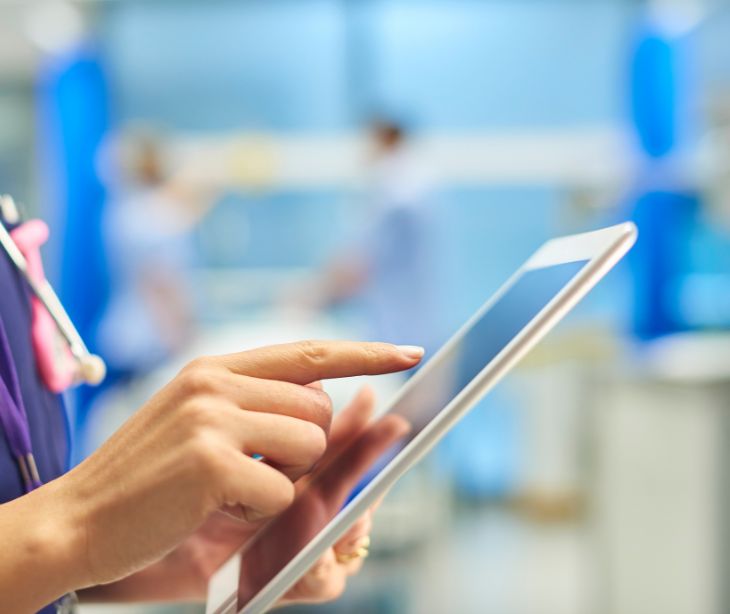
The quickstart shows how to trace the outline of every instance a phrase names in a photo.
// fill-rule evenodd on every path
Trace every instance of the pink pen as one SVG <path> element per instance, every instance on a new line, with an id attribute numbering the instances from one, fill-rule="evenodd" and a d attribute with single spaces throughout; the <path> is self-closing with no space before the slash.
<path id="1" fill-rule="evenodd" d="M 77 379 L 77 367 L 68 345 L 50 314 L 37 296 L 31 295 L 32 315 L 32 342 L 38 370 L 45 385 L 53 392 L 59 393 L 73 385 Z M 49 239 L 49 228 L 42 220 L 30 220 L 11 231 L 11 237 L 27 261 L 27 272 L 30 278 L 39 283 L 44 282 L 45 278 L 40 251 L 40 247 Z"/>

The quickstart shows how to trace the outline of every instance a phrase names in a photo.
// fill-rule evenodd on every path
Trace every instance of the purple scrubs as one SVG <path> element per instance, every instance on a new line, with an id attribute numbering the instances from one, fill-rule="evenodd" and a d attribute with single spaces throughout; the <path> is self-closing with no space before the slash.
<path id="1" fill-rule="evenodd" d="M 0 249 L 0 318 L 5 329 L 15 364 L 29 424 L 33 451 L 42 482 L 51 481 L 66 471 L 69 455 L 68 424 L 61 397 L 49 391 L 42 382 L 36 368 L 31 339 L 31 313 L 29 288 L 4 251 Z M 19 468 L 11 453 L 4 433 L 0 433 L 0 504 L 23 495 L 24 490 Z M 51 607 L 42 611 L 54 612 L 55 608 Z"/>

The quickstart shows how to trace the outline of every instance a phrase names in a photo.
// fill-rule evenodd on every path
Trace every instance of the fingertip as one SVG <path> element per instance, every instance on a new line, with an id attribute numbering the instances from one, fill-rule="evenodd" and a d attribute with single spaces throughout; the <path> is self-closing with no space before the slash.
<path id="1" fill-rule="evenodd" d="M 412 425 L 408 420 L 401 416 L 396 414 L 389 414 L 384 416 L 381 423 L 384 430 L 384 437 L 397 439 L 406 435 L 412 430 Z"/>
<path id="2" fill-rule="evenodd" d="M 425 348 L 415 345 L 399 345 L 395 346 L 400 353 L 407 358 L 412 361 L 420 361 L 425 354 Z"/>
<path id="3" fill-rule="evenodd" d="M 360 405 L 365 406 L 370 406 L 374 405 L 375 401 L 375 393 L 373 387 L 365 383 L 358 391 L 354 400 Z"/>
<path id="4" fill-rule="evenodd" d="M 375 394 L 373 389 L 368 385 L 364 385 L 359 388 L 350 402 L 338 415 L 341 416 L 358 416 L 357 422 L 367 422 L 374 408 L 375 402 Z"/>

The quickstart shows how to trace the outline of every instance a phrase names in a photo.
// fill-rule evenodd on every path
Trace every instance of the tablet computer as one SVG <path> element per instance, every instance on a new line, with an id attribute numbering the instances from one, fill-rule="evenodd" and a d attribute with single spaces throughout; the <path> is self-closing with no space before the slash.
<path id="1" fill-rule="evenodd" d="M 408 470 L 434 446 L 510 369 L 554 327 L 629 250 L 638 236 L 634 224 L 626 223 L 596 231 L 552 240 L 543 245 L 461 329 L 409 379 L 390 404 L 389 409 L 365 429 L 300 492 L 290 507 L 266 525 L 213 575 L 208 586 L 207 614 L 256 614 L 271 608 L 316 563 L 320 556 Z"/>

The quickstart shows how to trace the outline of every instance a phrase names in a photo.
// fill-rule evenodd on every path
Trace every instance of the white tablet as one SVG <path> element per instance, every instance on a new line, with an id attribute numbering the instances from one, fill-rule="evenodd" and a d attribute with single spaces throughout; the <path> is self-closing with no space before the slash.
<path id="1" fill-rule="evenodd" d="M 207 614 L 251 614 L 264 612 L 275 604 L 372 504 L 447 433 L 518 361 L 546 335 L 630 249 L 637 237 L 635 225 L 627 223 L 597 231 L 553 240 L 542 246 L 513 276 L 400 390 L 384 415 L 376 420 L 299 494 L 290 508 L 267 524 L 210 579 L 208 593 Z"/>

